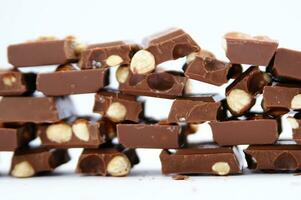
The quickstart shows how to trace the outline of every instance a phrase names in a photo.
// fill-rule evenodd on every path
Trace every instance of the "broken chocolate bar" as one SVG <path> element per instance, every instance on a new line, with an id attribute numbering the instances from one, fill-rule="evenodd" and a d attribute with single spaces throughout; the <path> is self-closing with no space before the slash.
<path id="1" fill-rule="evenodd" d="M 43 148 L 39 148 L 37 149 L 21 149 L 16 151 L 13 156 L 12 161 L 10 172 L 11 175 L 18 178 L 24 178 L 31 177 L 35 175 L 38 175 L 42 173 L 49 172 L 53 171 L 55 168 L 63 164 L 68 162 L 70 159 L 69 155 L 67 150 L 48 150 Z"/>
<path id="2" fill-rule="evenodd" d="M 278 138 L 281 131 L 279 128 L 279 122 L 275 119 L 256 119 L 251 120 L 235 120 L 215 122 L 210 122 L 209 124 L 212 129 L 213 138 L 216 143 L 223 146 L 231 145 L 254 144 L 271 144 L 275 143 Z"/>
<path id="3" fill-rule="evenodd" d="M 193 79 L 211 84 L 219 86 L 224 84 L 227 83 L 230 78 L 236 78 L 242 73 L 242 69 L 241 65 L 228 63 L 220 61 L 214 57 L 206 51 L 205 52 L 202 50 L 193 57 L 184 67 L 185 75 L 190 78 Z"/>
<path id="4" fill-rule="evenodd" d="M 127 79 L 125 83 L 120 84 L 119 88 L 121 92 L 128 94 L 143 96 L 149 96 L 163 98 L 170 98 L 172 99 L 179 96 L 183 95 L 186 82 L 187 78 L 183 76 L 176 73 L 170 72 L 155 72 L 150 74 L 144 75 L 138 75 L 130 74 Z"/>
<path id="5" fill-rule="evenodd" d="M 36 138 L 36 127 L 35 125 L 31 123 L 26 123 L 28 124 L 0 124 L 0 151 L 14 151 L 19 148 L 25 146 L 32 140 Z"/>
<path id="6" fill-rule="evenodd" d="M 162 168 L 162 174 L 206 174 L 219 175 L 221 176 L 233 174 L 238 174 L 242 172 L 242 166 L 240 156 L 236 155 L 239 151 L 235 148 L 227 147 L 219 147 L 211 145 L 202 145 L 198 146 L 193 146 L 188 148 L 178 149 L 174 151 L 168 150 L 163 150 L 160 155 L 160 157 Z"/>
<path id="7" fill-rule="evenodd" d="M 117 177 L 127 176 L 130 172 L 131 168 L 135 165 L 139 163 L 139 158 L 134 149 L 125 149 L 121 147 L 111 146 L 113 147 L 101 147 L 98 149 L 85 149 L 81 155 L 78 162 L 77 167 L 77 173 L 88 175 L 114 176 Z"/>
<path id="8" fill-rule="evenodd" d="M 108 83 L 109 70 L 104 68 L 99 69 L 83 70 L 66 70 L 58 71 L 51 73 L 43 73 L 38 75 L 37 80 L 37 89 L 47 96 L 59 96 L 75 94 L 90 93 L 94 93 L 105 87 Z"/>
<path id="9" fill-rule="evenodd" d="M 36 75 L 32 73 L 23 73 L 16 71 L 0 71 L 0 96 L 12 96 L 29 95 L 33 93 L 35 91 L 36 87 L 35 80 L 36 82 Z"/>
<path id="10" fill-rule="evenodd" d="M 260 71 L 258 67 L 252 66 L 240 76 L 226 88 L 226 93 L 227 105 L 231 113 L 236 116 L 241 115 L 247 112 L 255 103 L 255 98 L 257 94 L 262 93 L 263 87 L 271 83 L 271 78 L 268 73 L 262 72 Z"/>
<path id="11" fill-rule="evenodd" d="M 301 169 L 301 146 L 297 145 L 289 144 L 276 144 L 274 145 L 252 145 L 247 148 L 244 152 L 245 152 L 246 158 L 248 164 L 248 168 L 256 170 L 266 171 L 268 172 L 279 171 L 279 172 L 283 171 L 287 172 L 288 171 L 295 171 Z"/>
<path id="12" fill-rule="evenodd" d="M 239 64 L 249 64 L 259 66 L 268 66 L 273 57 L 278 46 L 278 42 L 269 38 L 266 36 L 255 36 L 253 37 L 247 34 L 236 32 L 231 32 L 224 35 L 225 43 L 225 47 L 226 55 L 232 63 Z"/>
<path id="13" fill-rule="evenodd" d="M 64 122 L 60 122 L 52 124 L 46 125 L 39 125 L 39 138 L 40 136 L 42 146 L 46 148 L 98 148 L 99 146 L 107 141 L 107 133 L 105 132 L 105 128 L 102 123 L 98 122 L 89 121 L 85 119 L 78 119 L 70 123 Z"/>
<path id="14" fill-rule="evenodd" d="M 61 40 L 53 38 L 44 38 L 37 40 L 19 44 L 11 45 L 8 48 L 8 59 L 9 63 L 16 67 L 28 67 L 32 66 L 53 65 L 58 65 L 76 61 L 78 60 L 75 49 L 76 47 L 76 43 L 73 37 L 68 37 L 65 39 Z"/>
<path id="15" fill-rule="evenodd" d="M 141 48 L 138 45 L 121 41 L 117 41 L 115 42 L 111 42 L 99 44 L 92 45 L 88 46 L 86 50 L 83 51 L 81 56 L 80 63 L 80 67 L 83 69 L 90 69 L 101 68 L 99 67 L 105 68 L 111 66 L 115 66 L 127 64 L 130 64 L 131 56 Z"/>
<path id="16" fill-rule="evenodd" d="M 117 129 L 118 139 L 120 143 L 126 147 L 131 148 L 162 148 L 166 149 L 173 148 L 177 148 L 182 147 L 184 143 L 185 137 L 180 126 L 178 125 L 153 124 L 118 124 Z"/>
<path id="17" fill-rule="evenodd" d="M 0 100 L 0 121 L 5 122 L 28 122 L 39 123 L 56 122 L 60 120 L 68 117 L 72 115 L 73 108 L 71 100 L 67 97 L 54 98 L 48 97 L 2 97 Z"/>
<path id="18" fill-rule="evenodd" d="M 143 113 L 142 114 L 143 109 L 143 105 L 142 103 L 137 101 L 135 96 L 120 94 L 119 92 L 101 91 L 95 95 L 95 102 L 93 110 L 94 112 L 102 114 L 105 117 L 109 119 L 114 122 L 130 121 L 137 122 L 139 121 L 139 115 L 140 117 Z"/>
<path id="19" fill-rule="evenodd" d="M 193 97 L 185 97 L 177 99 L 172 104 L 168 118 L 168 122 L 171 123 L 183 122 L 190 123 L 201 123 L 207 121 L 215 121 L 218 119 L 221 107 L 221 103 L 219 102 L 215 102 L 212 96 L 197 96 Z"/>

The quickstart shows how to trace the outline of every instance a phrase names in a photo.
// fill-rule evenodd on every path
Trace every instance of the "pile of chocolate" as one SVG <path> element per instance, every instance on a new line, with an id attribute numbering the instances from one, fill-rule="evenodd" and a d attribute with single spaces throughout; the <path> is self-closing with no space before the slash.
<path id="1" fill-rule="evenodd" d="M 224 62 L 217 59 L 211 52 L 201 49 L 195 41 L 181 29 L 170 29 L 144 39 L 143 47 L 137 44 L 121 41 L 88 45 L 80 44 L 73 36 L 62 39 L 51 37 L 42 37 L 36 40 L 8 46 L 8 59 L 15 69 L 0 72 L 0 151 L 14 151 L 10 172 L 13 177 L 29 177 L 53 171 L 57 167 L 69 161 L 68 148 L 84 148 L 78 162 L 76 172 L 84 175 L 125 176 L 129 174 L 133 166 L 140 163 L 135 148 L 154 148 L 163 149 L 160 155 L 163 174 L 201 174 L 226 175 L 242 173 L 244 157 L 248 164 L 248 168 L 258 171 L 295 171 L 301 169 L 301 132 L 301 114 L 295 111 L 301 110 L 301 52 L 278 47 L 278 42 L 264 36 L 253 37 L 246 34 L 234 32 L 226 34 L 223 39 L 226 55 L 231 62 Z M 144 116 L 144 103 L 139 96 L 147 96 L 174 100 L 166 120 L 157 121 Z M 218 101 L 215 95 L 189 95 L 187 91 L 188 79 L 192 79 L 217 86 L 232 82 L 227 87 L 225 93 L 226 98 Z M 70 94 L 96 93 L 93 112 L 100 114 L 101 118 L 85 117 L 76 116 Z M 186 139 L 192 134 L 196 134 L 198 124 L 209 122 L 213 140 L 209 143 L 191 143 Z M 290 141 L 278 141 L 281 130 L 281 116 L 291 114 L 287 119 L 292 126 L 293 133 Z M 187 58 L 181 71 L 161 71 L 157 68 L 167 62 L 175 62 L 180 58 Z M 57 65 L 55 72 L 47 73 L 23 73 L 21 68 Z M 250 112 L 259 96 L 263 96 L 262 104 L 262 112 Z M 119 84 L 118 91 L 108 87 L 110 78 L 115 77 Z M 242 152 L 237 145 L 250 145 Z M 37 139 L 41 141 L 39 145 L 31 145 Z M 117 68 L 116 73 L 109 75 L 113 68 Z M 197 134 L 203 134 L 200 129 Z"/>

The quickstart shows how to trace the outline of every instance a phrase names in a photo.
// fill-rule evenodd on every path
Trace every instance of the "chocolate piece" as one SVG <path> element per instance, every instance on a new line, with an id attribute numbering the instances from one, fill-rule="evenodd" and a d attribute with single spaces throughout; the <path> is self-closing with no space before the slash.
<path id="1" fill-rule="evenodd" d="M 256 119 L 252 120 L 236 120 L 217 122 L 210 122 L 209 124 L 212 129 L 213 138 L 216 143 L 223 146 L 226 145 L 230 145 L 253 144 L 273 144 L 278 139 L 280 132 L 278 125 L 278 121 L 274 119 Z"/>
<path id="2" fill-rule="evenodd" d="M 10 175 L 11 175 L 18 178 L 22 178 L 31 177 L 35 175 L 38 175 L 45 172 L 51 172 L 57 167 L 63 164 L 68 162 L 70 159 L 69 155 L 67 150 L 49 150 L 51 151 L 41 148 L 37 148 L 39 149 L 29 149 L 17 150 L 14 154 L 12 160 L 11 168 L 10 171 Z"/>
<path id="3" fill-rule="evenodd" d="M 76 61 L 77 58 L 75 50 L 75 43 L 74 38 L 70 37 L 62 40 L 54 39 L 38 40 L 30 42 L 12 45 L 8 46 L 8 59 L 9 63 L 16 67 L 28 67 L 33 66 L 52 65 L 56 65 L 63 64 Z"/>
<path id="4" fill-rule="evenodd" d="M 33 124 L 30 123 L 21 125 L 15 124 L 0 124 L 0 151 L 14 151 L 19 148 L 25 146 L 32 140 L 36 138 L 36 126 Z"/>
<path id="5" fill-rule="evenodd" d="M 215 121 L 218 119 L 219 111 L 221 106 L 221 102 L 214 102 L 214 99 L 209 97 L 192 97 L 188 98 L 180 98 L 175 100 L 172 105 L 170 111 L 168 118 L 168 122 L 171 123 L 183 122 L 190 123 L 201 123 L 207 121 Z"/>
<path id="6" fill-rule="evenodd" d="M 82 52 L 81 58 L 80 61 L 80 65 L 81 69 L 92 69 L 96 68 L 122 65 L 126 64 L 130 64 L 130 61 L 133 54 L 141 48 L 138 45 L 129 43 L 122 41 L 118 41 L 114 42 L 111 42 L 99 44 L 92 45 L 88 46 L 86 50 Z"/>
<path id="7" fill-rule="evenodd" d="M 71 116 L 73 109 L 71 100 L 67 97 L 58 98 L 44 97 L 2 97 L 0 100 L 0 121 L 5 122 L 31 122 L 38 123 L 49 122 L 49 123 L 58 121 L 65 118 Z"/>
<path id="8" fill-rule="evenodd" d="M 174 152 L 169 150 L 163 150 L 160 155 L 160 157 L 162 168 L 162 174 L 203 174 L 222 175 L 237 174 L 241 173 L 242 169 L 239 158 L 236 156 L 237 150 L 229 147 L 203 146 L 199 146 L 195 147 L 191 147 L 182 149 L 178 149 Z"/>
<path id="9" fill-rule="evenodd" d="M 47 96 L 60 96 L 74 94 L 90 93 L 94 93 L 105 87 L 108 83 L 109 69 L 100 68 L 102 69 L 83 70 L 79 70 L 59 71 L 51 73 L 43 73 L 38 75 L 37 80 L 37 89 Z"/>
<path id="10" fill-rule="evenodd" d="M 271 77 L 266 73 L 260 71 L 258 67 L 252 66 L 226 88 L 226 93 L 227 105 L 230 111 L 233 115 L 241 115 L 248 111 L 255 103 L 255 98 L 257 94 L 262 93 L 263 87 L 271 83 Z"/>
<path id="11" fill-rule="evenodd" d="M 15 71 L 0 71 L 0 96 L 10 96 L 27 95 L 32 94 L 35 90 L 36 86 L 35 85 L 36 75 L 32 73 L 28 73 L 22 74 L 21 72 Z"/>
<path id="12" fill-rule="evenodd" d="M 102 123 L 98 122 L 89 121 L 85 119 L 78 119 L 70 123 L 64 122 L 60 122 L 52 124 L 46 125 L 40 125 L 39 130 L 39 136 L 41 140 L 42 146 L 48 148 L 98 148 L 102 144 L 106 142 L 107 138 L 107 134 L 105 128 Z"/>
<path id="13" fill-rule="evenodd" d="M 175 125 L 171 125 L 149 124 L 118 124 L 117 129 L 118 139 L 120 143 L 126 147 L 131 148 L 162 148 L 166 149 L 171 148 L 178 148 L 183 146 L 184 140 L 184 134 L 182 134 L 181 126 Z"/>
<path id="14" fill-rule="evenodd" d="M 272 71 L 273 75 L 280 79 L 289 80 L 301 81 L 300 62 L 301 64 L 301 52 L 283 48 L 279 48 L 276 52 L 273 66 L 272 67 Z"/>
<path id="15" fill-rule="evenodd" d="M 295 171 L 301 169 L 301 146 L 297 145 L 287 144 L 277 144 L 273 145 L 263 145 L 265 146 L 255 145 L 250 146 L 245 150 L 244 150 L 248 164 L 248 168 L 256 170 L 269 171 Z"/>
<path id="16" fill-rule="evenodd" d="M 118 92 L 101 91 L 95 95 L 95 102 L 94 106 L 93 111 L 101 114 L 105 117 L 109 119 L 114 122 L 129 121 L 138 122 L 139 120 L 139 116 L 142 115 L 143 108 L 143 104 L 142 103 L 137 101 L 135 96 L 128 95 L 122 94 Z"/>
<path id="17" fill-rule="evenodd" d="M 225 46 L 226 55 L 232 63 L 243 64 L 249 64 L 259 66 L 267 66 L 270 62 L 278 46 L 278 42 L 269 38 L 266 36 L 255 36 L 253 37 L 249 35 L 243 33 L 233 32 L 225 34 L 224 38 L 226 43 Z"/>
<path id="18" fill-rule="evenodd" d="M 284 111 L 289 112 L 290 109 L 295 110 L 300 110 L 301 108 L 301 89 L 297 86 L 285 86 L 277 85 L 275 86 L 268 86 L 264 87 L 263 96 L 263 108 L 265 111 L 274 110 L 280 110 Z"/>
<path id="19" fill-rule="evenodd" d="M 98 149 L 85 149 L 81 155 L 78 162 L 77 167 L 77 173 L 88 175 L 114 176 L 118 177 L 123 176 L 127 176 L 130 172 L 131 168 L 135 165 L 139 163 L 139 159 L 134 149 L 126 149 L 114 146 L 115 147 L 101 147 Z"/>
<path id="20" fill-rule="evenodd" d="M 242 72 L 242 68 L 241 65 L 222 62 L 206 52 L 200 51 L 195 57 L 195 58 L 184 66 L 185 76 L 189 77 L 189 78 L 204 82 L 215 85 L 219 86 L 224 84 L 227 83 L 230 78 L 235 78 L 239 76 Z"/>
<path id="21" fill-rule="evenodd" d="M 144 42 L 147 51 L 148 51 L 154 56 L 156 65 L 169 60 L 173 60 L 178 59 L 178 58 L 187 56 L 191 53 L 196 52 L 200 50 L 200 48 L 196 42 L 185 32 L 181 29 L 170 29 L 153 35 L 145 39 Z"/>
<path id="22" fill-rule="evenodd" d="M 127 80 L 124 84 L 120 84 L 119 88 L 121 92 L 128 94 L 145 96 L 149 96 L 163 98 L 174 98 L 178 96 L 182 96 L 184 92 L 185 85 L 187 80 L 187 78 L 175 73 L 169 72 L 164 72 L 156 73 L 157 72 L 145 75 L 136 75 L 130 74 Z"/>

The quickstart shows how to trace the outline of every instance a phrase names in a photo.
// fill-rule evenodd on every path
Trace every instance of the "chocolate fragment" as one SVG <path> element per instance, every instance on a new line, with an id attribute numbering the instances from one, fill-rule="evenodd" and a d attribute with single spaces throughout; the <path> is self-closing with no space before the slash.
<path id="1" fill-rule="evenodd" d="M 56 122 L 67 117 L 71 116 L 73 110 L 71 100 L 67 97 L 54 98 L 48 97 L 2 97 L 0 100 L 0 121 L 5 122 L 20 122 L 47 123 Z"/>
<path id="2" fill-rule="evenodd" d="M 105 68 L 111 66 L 115 66 L 127 64 L 130 64 L 130 61 L 133 54 L 141 48 L 138 45 L 129 43 L 122 41 L 117 41 L 115 42 L 111 42 L 99 44 L 92 45 L 88 46 L 86 50 L 83 51 L 81 57 L 80 61 L 80 65 L 81 69 L 86 69 Z"/>
<path id="3" fill-rule="evenodd" d="M 189 176 L 183 175 L 176 175 L 172 176 L 172 179 L 175 180 L 185 180 L 189 179 Z"/>
<path id="4" fill-rule="evenodd" d="M 254 144 L 271 144 L 275 143 L 278 138 L 280 133 L 278 121 L 275 119 L 254 119 L 252 120 L 236 120 L 216 122 L 210 122 L 209 124 L 212 129 L 213 138 L 216 143 L 223 146 L 231 145 Z"/>
<path id="5" fill-rule="evenodd" d="M 131 148 L 162 148 L 166 149 L 173 148 L 178 148 L 183 146 L 184 141 L 185 137 L 180 126 L 178 125 L 174 125 L 152 124 L 118 124 L 117 129 L 118 139 L 120 143 L 126 147 Z"/>
<path id="6" fill-rule="evenodd" d="M 32 94 L 35 91 L 36 87 L 35 83 L 36 79 L 36 75 L 32 73 L 23 73 L 16 71 L 0 71 L 0 96 L 11 96 L 28 95 Z"/>
<path id="7" fill-rule="evenodd" d="M 200 145 L 201 146 L 193 146 L 188 148 L 178 149 L 175 151 L 167 150 L 163 150 L 160 155 L 160 157 L 162 168 L 162 174 L 202 174 L 221 175 L 221 176 L 233 174 L 238 174 L 242 172 L 242 168 L 240 164 L 240 160 L 236 154 L 237 150 L 233 149 L 230 147 L 204 146 Z"/>
<path id="8" fill-rule="evenodd" d="M 11 175 L 18 178 L 25 178 L 34 176 L 46 172 L 51 172 L 57 167 L 63 164 L 68 162 L 70 159 L 69 155 L 67 150 L 48 150 L 41 148 L 37 148 L 39 149 L 21 149 L 16 151 L 13 156 L 12 161 L 10 172 L 10 176 Z"/>
<path id="9" fill-rule="evenodd" d="M 50 73 L 43 73 L 38 75 L 37 80 L 37 89 L 47 96 L 59 96 L 75 94 L 94 93 L 105 87 L 108 83 L 109 69 L 100 68 L 102 69 L 80 70 L 61 70 L 56 72 Z"/>
<path id="10" fill-rule="evenodd" d="M 109 119 L 114 122 L 130 121 L 137 122 L 139 121 L 139 116 L 143 114 L 142 112 L 143 110 L 143 105 L 142 103 L 137 101 L 135 96 L 128 95 L 122 94 L 118 92 L 108 91 L 101 91 L 95 95 L 95 102 L 94 106 L 93 111 L 101 114 L 105 117 Z"/>
<path id="11" fill-rule="evenodd" d="M 255 145 L 250 146 L 245 150 L 244 150 L 248 164 L 248 168 L 255 170 L 259 170 L 271 172 L 281 172 L 286 171 L 284 172 L 300 170 L 301 168 L 301 146 L 297 145 L 287 144 L 276 144 L 274 145 L 263 145 L 265 146 Z"/>
<path id="12" fill-rule="evenodd" d="M 0 151 L 14 151 L 19 148 L 25 146 L 32 140 L 36 138 L 36 127 L 35 125 L 31 123 L 26 123 L 28 124 L 0 124 Z"/>
<path id="13" fill-rule="evenodd" d="M 130 172 L 131 168 L 135 165 L 139 163 L 139 158 L 134 149 L 125 149 L 120 147 L 114 146 L 108 147 L 101 147 L 98 149 L 85 149 L 81 155 L 78 162 L 77 167 L 77 173 L 88 175 L 114 176 L 119 177 L 123 176 L 127 176 Z"/>
<path id="14" fill-rule="evenodd" d="M 76 61 L 78 60 L 75 50 L 75 46 L 76 46 L 74 38 L 70 37 L 62 40 L 56 39 L 37 40 L 35 41 L 24 43 L 12 45 L 8 46 L 8 59 L 9 63 L 16 67 L 28 67 L 32 66 L 53 65 L 58 65 Z"/>
<path id="15" fill-rule="evenodd" d="M 249 64 L 259 66 L 268 66 L 273 57 L 276 50 L 278 46 L 278 42 L 269 38 L 266 36 L 255 36 L 253 37 L 247 34 L 236 32 L 229 32 L 224 37 L 226 43 L 225 46 L 226 55 L 232 63 L 241 64 Z"/>

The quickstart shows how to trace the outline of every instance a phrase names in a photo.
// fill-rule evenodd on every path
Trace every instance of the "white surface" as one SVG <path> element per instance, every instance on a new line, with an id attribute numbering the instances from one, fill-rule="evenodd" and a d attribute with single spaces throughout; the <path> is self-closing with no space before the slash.
<path id="1" fill-rule="evenodd" d="M 101 1 L 97 0 L 75 1 L 49 0 L 45 1 L 31 0 L 0 0 L 0 23 L 1 27 L 0 40 L 0 65 L 8 67 L 6 59 L 6 45 L 21 42 L 43 35 L 53 35 L 61 37 L 72 34 L 87 42 L 99 42 L 125 39 L 134 40 L 140 42 L 142 38 L 155 32 L 171 27 L 181 27 L 193 36 L 202 47 L 215 53 L 217 57 L 227 60 L 221 47 L 221 36 L 228 31 L 240 31 L 252 34 L 264 34 L 280 41 L 280 46 L 293 48 L 301 50 L 301 44 L 300 40 L 301 30 L 299 23 L 301 16 L 299 1 L 264 1 L 260 0 L 244 1 L 234 0 L 220 1 L 215 0 L 201 1 L 191 0 L 179 1 L 171 0 L 167 1 L 117 0 Z M 134 169 L 130 177 L 122 178 L 98 177 L 82 177 L 72 174 L 80 150 L 72 150 L 73 161 L 61 167 L 56 175 L 49 177 L 36 177 L 22 180 L 8 177 L 6 174 L 9 166 L 10 158 L 10 153 L 0 153 L 0 185 L 1 199 L 9 200 L 14 199 L 104 199 L 108 198 L 119 199 L 178 199 L 182 198 L 191 199 L 212 198 L 221 199 L 300 199 L 301 178 L 292 174 L 249 174 L 242 176 L 220 177 L 210 177 L 206 176 L 192 177 L 184 181 L 176 181 L 160 174 L 159 150 L 140 150 L 141 164 Z M 159 101 L 149 98 L 147 109 L 150 116 L 162 118 L 167 115 L 170 102 L 162 100 Z M 94 96 L 90 94 L 75 98 L 79 113 L 83 115 L 90 112 Z M 225 87 L 219 88 L 193 81 L 193 92 L 202 93 L 223 92 Z M 202 136 L 206 132 L 199 132 L 195 139 Z"/>

